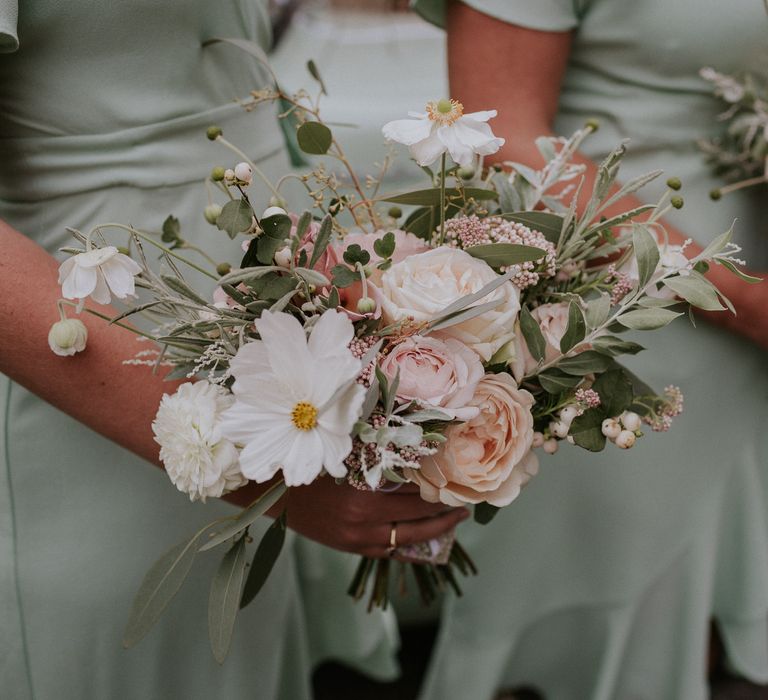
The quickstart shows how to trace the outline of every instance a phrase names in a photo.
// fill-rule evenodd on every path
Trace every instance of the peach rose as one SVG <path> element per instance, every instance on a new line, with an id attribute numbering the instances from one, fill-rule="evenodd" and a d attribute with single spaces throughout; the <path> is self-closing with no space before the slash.
<path id="1" fill-rule="evenodd" d="M 422 253 L 413 255 L 385 271 L 381 278 L 382 308 L 384 319 L 390 323 L 412 318 L 419 322 L 432 321 L 447 306 L 461 298 L 476 292 L 499 276 L 487 263 L 461 250 L 447 247 L 441 247 Z M 471 319 L 446 328 L 437 334 L 441 337 L 452 337 L 462 342 L 487 361 L 514 336 L 514 326 L 520 306 L 518 289 L 510 282 L 500 286 L 479 303 L 500 301 L 497 307 Z"/>
<path id="2" fill-rule="evenodd" d="M 462 343 L 450 338 L 443 340 L 431 337 L 412 336 L 397 344 L 379 365 L 382 371 L 391 381 L 399 373 L 397 396 L 404 402 L 414 402 L 426 408 L 436 408 L 453 418 L 468 420 L 480 413 L 477 407 L 469 406 L 479 382 L 484 375 L 484 369 L 478 355 Z"/>
<path id="3" fill-rule="evenodd" d="M 546 342 L 544 362 L 548 362 L 560 355 L 560 342 L 568 325 L 569 305 L 565 302 L 555 304 L 543 304 L 531 311 L 532 318 L 537 321 Z M 519 382 L 537 367 L 538 363 L 532 356 L 518 327 L 515 338 L 515 357 L 511 367 L 514 378 Z"/>
<path id="4" fill-rule="evenodd" d="M 512 377 L 505 373 L 485 376 L 479 383 L 471 404 L 480 408 L 479 415 L 465 423 L 449 426 L 445 434 L 447 441 L 441 445 L 436 454 L 421 459 L 421 468 L 404 470 L 407 478 L 419 485 L 422 498 L 430 502 L 440 502 L 453 506 L 484 502 L 501 507 L 509 504 L 517 497 L 521 489 L 538 470 L 538 460 L 531 450 L 533 435 L 533 419 L 531 409 L 535 399 L 529 392 L 519 389 Z"/>

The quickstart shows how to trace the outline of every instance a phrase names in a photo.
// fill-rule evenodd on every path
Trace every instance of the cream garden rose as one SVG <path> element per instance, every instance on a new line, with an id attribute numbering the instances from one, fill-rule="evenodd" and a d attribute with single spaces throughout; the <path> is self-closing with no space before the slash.
<path id="1" fill-rule="evenodd" d="M 462 343 L 451 338 L 441 339 L 416 335 L 408 338 L 396 345 L 380 364 L 381 371 L 391 380 L 399 376 L 397 397 L 406 402 L 413 401 L 425 408 L 435 407 L 450 417 L 468 421 L 479 413 L 479 409 L 469 404 L 484 373 L 484 369 L 478 355 Z"/>
<path id="2" fill-rule="evenodd" d="M 511 376 L 505 373 L 485 376 L 479 383 L 471 404 L 481 409 L 476 417 L 465 423 L 449 426 L 445 433 L 447 440 L 434 455 L 422 458 L 420 469 L 405 469 L 407 478 L 419 485 L 422 498 L 431 502 L 440 502 L 453 506 L 484 502 L 500 507 L 508 505 L 519 495 L 521 489 L 538 470 L 538 460 L 531 450 L 533 437 L 533 417 L 531 411 L 535 399 L 529 392 L 519 389 Z"/>
<path id="3" fill-rule="evenodd" d="M 382 275 L 380 287 L 383 316 L 389 323 L 412 318 L 419 323 L 434 320 L 444 308 L 460 298 L 478 291 L 487 284 L 497 278 L 497 273 L 483 261 L 473 257 L 464 251 L 447 247 L 442 247 L 414 255 L 394 265 Z M 520 307 L 518 288 L 509 283 L 500 286 L 480 302 L 500 301 L 498 306 L 474 318 L 439 331 L 438 336 L 455 338 L 472 349 L 487 363 L 495 352 L 514 337 L 514 327 Z"/>
<path id="4" fill-rule="evenodd" d="M 560 355 L 560 342 L 568 325 L 569 305 L 565 303 L 542 304 L 531 311 L 531 316 L 538 324 L 546 343 L 544 362 L 548 362 Z M 525 375 L 533 371 L 538 364 L 531 354 L 520 332 L 515 336 L 515 356 L 511 367 L 515 380 L 520 382 Z"/>

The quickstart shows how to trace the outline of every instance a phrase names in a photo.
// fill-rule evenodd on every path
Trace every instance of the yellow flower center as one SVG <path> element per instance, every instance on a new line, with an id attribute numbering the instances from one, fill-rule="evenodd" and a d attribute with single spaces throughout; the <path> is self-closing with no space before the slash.
<path id="1" fill-rule="evenodd" d="M 316 427 L 318 411 L 316 407 L 310 403 L 306 402 L 299 402 L 294 407 L 291 414 L 292 423 L 300 430 L 307 431 Z"/>
<path id="2" fill-rule="evenodd" d="M 451 125 L 463 115 L 463 105 L 456 100 L 441 99 L 441 100 L 428 103 L 426 107 L 427 114 L 429 119 L 437 122 L 441 125 Z"/>

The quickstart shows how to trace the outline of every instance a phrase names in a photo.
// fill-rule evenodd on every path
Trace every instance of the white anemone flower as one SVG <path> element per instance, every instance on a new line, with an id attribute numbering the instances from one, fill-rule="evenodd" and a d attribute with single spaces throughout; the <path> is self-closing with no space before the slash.
<path id="1" fill-rule="evenodd" d="M 74 255 L 62 263 L 59 269 L 59 283 L 62 287 L 62 293 L 65 299 L 84 299 L 89 296 L 99 304 L 110 304 L 112 294 L 120 300 L 135 295 L 134 276 L 142 271 L 138 263 L 128 256 L 121 253 L 113 246 L 105 246 Z"/>
<path id="2" fill-rule="evenodd" d="M 160 457 L 173 484 L 181 491 L 189 495 L 191 501 L 222 496 L 248 483 L 239 469 L 238 452 L 234 444 L 221 434 L 221 415 L 235 400 L 225 388 L 203 381 L 182 384 L 173 395 L 164 394 L 152 426 L 156 442 L 161 446 Z"/>
<path id="3" fill-rule="evenodd" d="M 225 436 L 243 447 L 240 457 L 242 473 L 256 482 L 267 482 L 281 469 L 287 486 L 309 484 L 325 470 L 334 477 L 344 477 L 347 471 L 343 461 L 352 449 L 351 431 L 361 412 L 366 389 L 354 382 L 362 368 L 361 360 L 354 357 L 348 347 L 355 331 L 347 315 L 329 309 L 318 319 L 308 340 L 303 326 L 291 314 L 266 312 L 255 323 L 261 339 L 244 345 L 232 360 L 230 370 L 235 381 L 232 387 L 236 402 L 223 416 L 222 429 Z"/>
<path id="4" fill-rule="evenodd" d="M 496 138 L 486 122 L 497 115 L 496 109 L 464 114 L 462 104 L 455 100 L 442 99 L 438 101 L 428 103 L 424 113 L 409 112 L 410 119 L 395 120 L 384 125 L 383 134 L 389 140 L 408 146 L 412 155 L 419 165 L 427 166 L 433 163 L 447 151 L 455 162 L 463 166 L 471 165 L 475 155 L 490 155 L 497 152 L 506 141 L 502 138 Z"/>

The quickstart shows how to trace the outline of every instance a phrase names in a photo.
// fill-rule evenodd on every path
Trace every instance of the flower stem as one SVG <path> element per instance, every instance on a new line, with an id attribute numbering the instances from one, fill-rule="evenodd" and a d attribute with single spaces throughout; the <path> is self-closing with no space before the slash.
<path id="1" fill-rule="evenodd" d="M 242 151 L 224 138 L 224 137 L 220 135 L 215 139 L 231 150 L 249 164 L 253 171 L 267 186 L 275 197 L 280 197 L 279 192 L 258 166 Z"/>
<path id="2" fill-rule="evenodd" d="M 443 245 L 445 234 L 444 225 L 445 227 L 445 210 L 446 188 L 445 184 L 446 174 L 446 155 L 444 152 L 441 157 L 440 195 L 440 224 L 439 245 Z"/>

